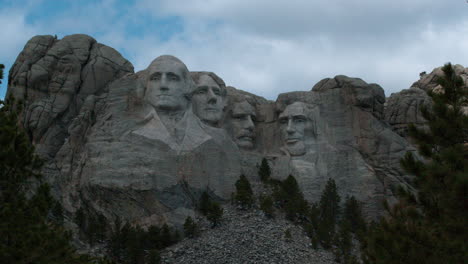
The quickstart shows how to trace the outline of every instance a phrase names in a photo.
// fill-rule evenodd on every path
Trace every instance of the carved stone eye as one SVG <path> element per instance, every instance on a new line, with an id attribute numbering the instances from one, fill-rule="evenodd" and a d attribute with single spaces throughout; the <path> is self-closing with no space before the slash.
<path id="1" fill-rule="evenodd" d="M 203 87 L 198 88 L 195 92 L 195 94 L 201 94 L 199 95 L 204 94 L 207 92 L 207 89 Z"/>
<path id="2" fill-rule="evenodd" d="M 160 80 L 161 79 L 161 75 L 159 74 L 156 74 L 152 75 L 150 79 L 153 80 Z"/>

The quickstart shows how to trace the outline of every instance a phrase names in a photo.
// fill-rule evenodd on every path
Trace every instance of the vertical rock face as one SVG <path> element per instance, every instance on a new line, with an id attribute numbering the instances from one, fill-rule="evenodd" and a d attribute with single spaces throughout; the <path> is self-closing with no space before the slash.
<path id="1" fill-rule="evenodd" d="M 78 114 L 85 100 L 88 95 L 97 95 L 103 93 L 107 84 L 113 80 L 133 71 L 133 66 L 114 49 L 98 43 L 91 37 L 84 35 L 71 35 L 59 40 L 51 36 L 37 36 L 31 39 L 20 54 L 9 73 L 8 95 L 12 95 L 17 99 L 24 101 L 25 109 L 23 116 L 23 124 L 41 156 L 46 159 L 53 158 L 65 139 L 68 135 L 67 129 L 71 122 Z"/>
<path id="2" fill-rule="evenodd" d="M 385 119 L 393 128 L 395 132 L 404 137 L 407 137 L 408 125 L 412 123 L 419 127 L 424 127 L 426 120 L 422 116 L 421 107 L 425 107 L 430 108 L 432 104 L 432 100 L 425 91 L 419 88 L 413 87 L 412 88 L 403 90 L 400 92 L 391 95 L 387 102 L 385 110 Z"/>
<path id="3" fill-rule="evenodd" d="M 71 216 L 80 208 L 101 214 L 111 221 L 118 217 L 122 220 L 145 225 L 166 222 L 177 225 L 182 223 L 186 216 L 194 214 L 194 203 L 205 189 L 218 199 L 229 199 L 239 176 L 244 173 L 251 181 L 258 181 L 257 165 L 264 156 L 270 161 L 274 178 L 284 179 L 290 174 L 296 177 L 306 198 L 311 201 L 317 201 L 329 177 L 336 180 L 341 196 L 352 195 L 364 202 L 366 212 L 370 218 L 379 215 L 382 200 L 393 198 L 392 188 L 401 184 L 406 185 L 409 180 L 399 167 L 399 160 L 405 152 L 413 150 L 404 138 L 394 132 L 385 120 L 401 114 L 388 115 L 384 110 L 385 97 L 383 89 L 376 84 L 368 84 L 360 79 L 341 76 L 325 79 L 316 84 L 311 91 L 283 93 L 274 102 L 226 85 L 220 77 L 211 72 L 190 72 L 180 59 L 167 55 L 156 58 L 147 69 L 134 74 L 132 65 L 114 50 L 85 35 L 71 35 L 58 40 L 50 36 L 36 36 L 29 41 L 10 72 L 8 94 L 24 100 L 23 123 L 38 151 L 47 161 L 43 172 L 54 188 L 55 193 Z"/>

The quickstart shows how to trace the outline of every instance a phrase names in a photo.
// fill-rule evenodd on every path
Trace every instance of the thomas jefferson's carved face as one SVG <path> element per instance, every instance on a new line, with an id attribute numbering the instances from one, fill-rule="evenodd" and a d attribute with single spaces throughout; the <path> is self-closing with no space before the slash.
<path id="1" fill-rule="evenodd" d="M 254 107 L 245 101 L 245 102 L 236 103 L 233 107 L 230 116 L 228 120 L 228 129 L 234 141 L 240 148 L 247 149 L 253 149 L 254 145 L 255 136 L 254 129 L 255 128 L 254 123 L 256 116 Z"/>
<path id="2" fill-rule="evenodd" d="M 308 117 L 307 112 L 307 108 L 305 104 L 300 102 L 296 102 L 286 107 L 286 108 L 279 116 L 280 127 L 281 131 L 281 135 L 284 145 L 292 157 L 293 156 L 300 156 L 305 154 L 307 150 L 306 145 L 306 141 L 310 140 L 313 135 L 313 125 L 312 121 Z"/>
<path id="3" fill-rule="evenodd" d="M 149 76 L 145 96 L 147 102 L 157 110 L 172 111 L 186 110 L 189 102 L 186 96 L 190 89 L 187 81 L 188 71 L 182 63 L 176 60 L 172 60 L 169 58 L 159 59 L 160 57 L 149 66 Z"/>
<path id="4" fill-rule="evenodd" d="M 216 125 L 221 119 L 223 114 L 223 109 L 225 105 L 225 102 L 222 89 L 210 76 L 205 74 L 200 77 L 196 86 L 197 86 L 194 93 L 192 97 L 193 109 L 194 113 L 203 121 L 212 125 Z"/>

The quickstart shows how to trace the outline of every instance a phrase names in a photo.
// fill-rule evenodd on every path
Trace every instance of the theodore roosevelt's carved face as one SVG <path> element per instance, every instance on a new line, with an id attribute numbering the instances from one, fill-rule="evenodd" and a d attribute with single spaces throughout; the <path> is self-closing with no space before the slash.
<path id="1" fill-rule="evenodd" d="M 307 147 L 306 141 L 311 140 L 314 135 L 313 130 L 313 122 L 309 118 L 307 106 L 301 102 L 297 102 L 287 106 L 283 112 L 279 116 L 279 120 L 281 132 L 281 137 L 285 147 L 291 156 L 299 156 L 304 155 L 307 151 Z"/>
<path id="2" fill-rule="evenodd" d="M 207 74 L 205 74 L 200 76 L 196 83 L 196 87 L 192 97 L 193 110 L 195 114 L 203 121 L 213 126 L 217 125 L 222 118 L 223 114 L 223 110 L 225 106 L 225 87 L 221 87 L 214 79 Z"/>
<path id="3" fill-rule="evenodd" d="M 154 60 L 148 68 L 148 72 L 149 76 L 146 85 L 145 100 L 157 110 L 170 111 L 184 111 L 188 108 L 189 102 L 189 94 L 191 89 L 189 81 L 189 73 L 185 65 L 181 61 L 174 57 L 165 55 L 166 56 L 161 56 Z"/>
<path id="4" fill-rule="evenodd" d="M 254 124 L 256 117 L 255 110 L 253 106 L 246 101 L 242 102 L 236 103 L 233 106 L 228 119 L 228 125 L 227 127 L 234 141 L 240 148 L 247 149 L 251 149 L 254 147 L 255 135 L 254 130 L 255 126 Z"/>

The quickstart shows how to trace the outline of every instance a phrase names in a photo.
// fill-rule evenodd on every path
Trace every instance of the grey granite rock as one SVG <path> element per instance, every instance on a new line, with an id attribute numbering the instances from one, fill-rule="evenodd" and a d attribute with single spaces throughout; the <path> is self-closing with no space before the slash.
<path id="1" fill-rule="evenodd" d="M 9 72 L 9 83 L 7 96 L 12 95 L 17 99 L 24 101 L 25 107 L 23 114 L 23 123 L 41 157 L 48 159 L 53 158 L 68 136 L 68 127 L 79 112 L 88 95 L 98 95 L 104 92 L 107 84 L 127 73 L 133 72 L 133 66 L 114 49 L 98 43 L 89 36 L 77 34 L 64 37 L 63 39 L 59 40 L 51 36 L 37 36 L 28 41 Z"/>
<path id="2" fill-rule="evenodd" d="M 412 85 L 409 89 L 405 89 L 397 93 L 392 94 L 388 99 L 385 108 L 385 119 L 393 128 L 397 133 L 405 137 L 408 137 L 407 133 L 408 125 L 411 123 L 420 128 L 428 128 L 425 126 L 426 120 L 422 117 L 421 110 L 422 105 L 430 110 L 432 106 L 432 99 L 427 94 L 427 92 L 432 91 L 436 93 L 442 92 L 442 87 L 438 84 L 437 79 L 443 76 L 442 67 L 438 67 L 428 74 L 424 72 L 420 74 L 420 79 L 414 83 Z M 465 84 L 465 87 L 468 87 L 468 69 L 458 64 L 454 66 L 456 74 L 461 77 Z M 468 106 L 464 106 L 465 113 L 468 114 Z"/>
<path id="3" fill-rule="evenodd" d="M 385 119 L 393 128 L 398 134 L 404 137 L 408 137 L 408 125 L 411 123 L 421 128 L 425 126 L 426 120 L 422 117 L 421 108 L 423 106 L 430 109 L 432 105 L 432 100 L 424 90 L 414 87 L 393 94 L 388 98 L 385 109 Z"/>
<path id="4" fill-rule="evenodd" d="M 190 72 L 180 59 L 167 55 L 156 58 L 147 69 L 134 74 L 132 65 L 112 49 L 85 35 L 71 35 L 58 40 L 50 36 L 36 36 L 29 41 L 10 71 L 8 94 L 24 100 L 23 123 L 38 151 L 46 160 L 43 173 L 51 184 L 55 195 L 60 199 L 69 218 L 81 207 L 98 212 L 111 221 L 118 217 L 124 221 L 144 225 L 167 223 L 180 227 L 186 216 L 195 216 L 194 207 L 202 191 L 207 190 L 216 199 L 221 201 L 229 199 L 239 176 L 244 173 L 253 184 L 258 183 L 257 168 L 262 158 L 266 157 L 272 166 L 273 178 L 284 179 L 290 174 L 296 177 L 308 201 L 317 201 L 328 179 L 335 179 L 341 196 L 352 195 L 364 202 L 365 212 L 370 219 L 382 214 L 381 201 L 394 199 L 393 188 L 399 185 L 409 186 L 411 178 L 400 169 L 399 160 L 406 151 L 414 151 L 405 138 L 394 132 L 388 123 L 391 117 L 405 115 L 409 110 L 388 115 L 384 112 L 385 94 L 378 84 L 368 84 L 361 79 L 338 76 L 322 80 L 310 91 L 284 93 L 279 95 L 276 101 L 270 101 L 250 93 L 225 85 L 221 78 L 206 72 Z M 195 95 L 199 88 L 207 93 Z M 392 97 L 387 104 L 393 106 Z"/>

